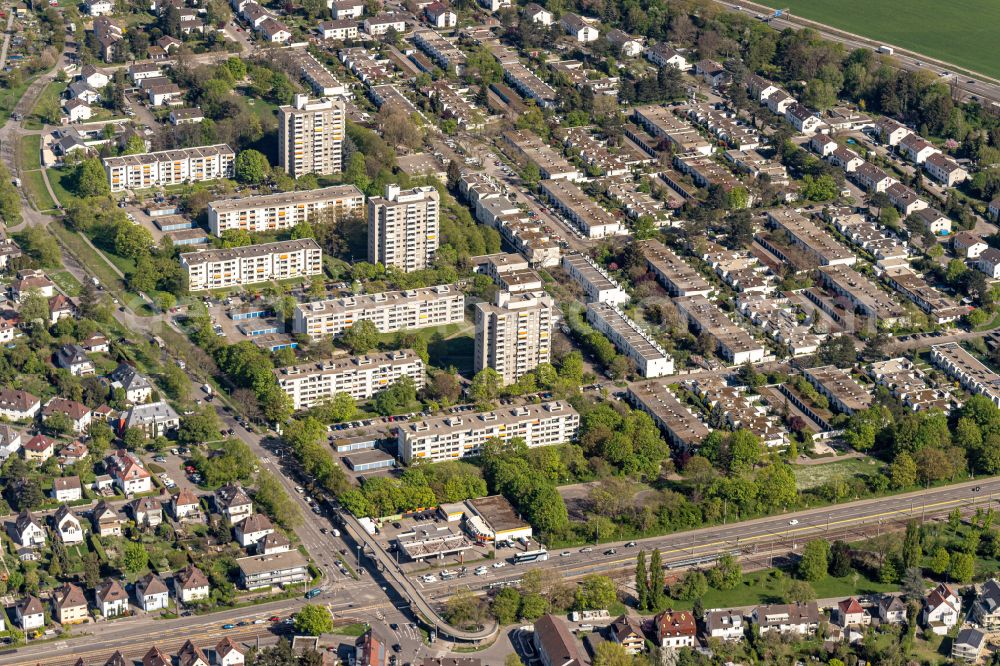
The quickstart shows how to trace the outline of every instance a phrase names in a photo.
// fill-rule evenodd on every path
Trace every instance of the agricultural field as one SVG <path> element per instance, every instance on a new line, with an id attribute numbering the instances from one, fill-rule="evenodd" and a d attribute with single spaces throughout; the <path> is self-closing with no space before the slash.
<path id="1" fill-rule="evenodd" d="M 764 4 L 777 8 L 788 8 L 792 14 L 837 28 L 918 52 L 1000 79 L 1000 57 L 996 49 L 996 26 L 1000 24 L 1000 4 L 992 0 L 961 0 L 945 5 L 929 0 L 881 0 L 875 3 L 868 0 L 785 0 L 781 3 L 769 2 Z"/>

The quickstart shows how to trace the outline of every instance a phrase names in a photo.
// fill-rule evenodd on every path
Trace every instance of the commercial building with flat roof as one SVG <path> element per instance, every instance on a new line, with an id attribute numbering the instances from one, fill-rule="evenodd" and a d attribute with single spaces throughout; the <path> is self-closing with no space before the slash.
<path id="1" fill-rule="evenodd" d="M 396 545 L 410 560 L 419 561 L 434 558 L 443 558 L 448 555 L 460 553 L 475 546 L 461 531 L 449 525 L 439 526 L 419 525 L 409 532 L 399 534 L 396 539 Z"/>
<path id="2" fill-rule="evenodd" d="M 530 539 L 533 533 L 531 525 L 518 516 L 510 502 L 503 495 L 494 495 L 475 499 L 468 499 L 465 503 L 469 510 L 465 512 L 466 529 L 479 541 L 488 542 L 512 542 L 523 539 Z"/>
<path id="3" fill-rule="evenodd" d="M 297 304 L 293 316 L 293 332 L 308 335 L 315 340 L 330 335 L 339 335 L 360 319 L 371 320 L 380 332 L 385 333 L 406 329 L 414 330 L 464 321 L 464 295 L 453 285 L 437 285 L 432 287 L 344 297 Z"/>
<path id="4" fill-rule="evenodd" d="M 674 373 L 674 361 L 658 343 L 642 328 L 615 306 L 609 303 L 590 303 L 587 307 L 587 320 L 596 330 L 610 339 L 620 352 L 634 362 L 640 375 L 644 377 L 658 377 Z"/>
<path id="5" fill-rule="evenodd" d="M 290 550 L 285 552 L 241 558 L 234 560 L 238 567 L 241 587 L 250 590 L 276 586 L 303 583 L 310 580 L 307 560 L 298 550 Z"/>
<path id="6" fill-rule="evenodd" d="M 649 268 L 671 296 L 708 296 L 712 290 L 711 286 L 695 269 L 662 243 L 656 240 L 650 239 L 641 242 L 641 246 Z"/>
<path id="7" fill-rule="evenodd" d="M 202 182 L 222 178 L 233 178 L 234 172 L 235 152 L 226 144 L 213 145 L 104 158 L 103 163 L 112 193 L 130 189 L 142 189 L 194 182 Z"/>
<path id="8" fill-rule="evenodd" d="M 418 390 L 425 386 L 425 368 L 422 359 L 411 349 L 400 350 L 333 359 L 275 369 L 273 372 L 279 387 L 290 397 L 294 410 L 306 409 L 327 400 L 332 400 L 337 393 L 346 393 L 356 400 L 367 399 L 404 377 L 411 377 Z"/>
<path id="9" fill-rule="evenodd" d="M 584 235 L 590 238 L 601 238 L 628 233 L 625 225 L 615 216 L 585 194 L 581 188 L 568 180 L 542 180 L 541 185 L 542 191 L 553 206 L 576 224 Z"/>
<path id="10" fill-rule="evenodd" d="M 603 269 L 599 266 L 588 256 L 577 252 L 564 254 L 561 266 L 583 287 L 588 302 L 607 303 L 619 306 L 629 302 L 630 297 L 620 285 Z"/>
<path id="11" fill-rule="evenodd" d="M 494 303 L 477 302 L 475 315 L 476 325 L 474 368 L 476 372 L 488 367 L 495 369 L 505 385 L 509 385 L 541 364 L 550 362 L 551 332 L 554 320 L 552 298 L 543 291 L 508 292 L 499 291 Z"/>
<path id="12" fill-rule="evenodd" d="M 850 415 L 857 411 L 865 410 L 872 404 L 872 396 L 870 392 L 859 384 L 851 375 L 849 371 L 832 365 L 803 369 L 803 374 L 818 391 L 827 397 L 832 407 L 836 410 Z"/>
<path id="13" fill-rule="evenodd" d="M 266 232 L 290 228 L 304 222 L 328 215 L 338 218 L 355 213 L 360 213 L 365 203 L 365 195 L 354 185 L 338 185 L 319 189 L 213 201 L 208 204 L 209 231 L 219 237 L 225 230 L 238 229 L 253 232 Z"/>
<path id="14" fill-rule="evenodd" d="M 396 459 L 391 455 L 379 449 L 368 449 L 354 452 L 344 456 L 343 461 L 353 472 L 361 472 L 392 468 L 396 466 Z"/>
<path id="15" fill-rule="evenodd" d="M 385 185 L 385 197 L 373 197 L 368 200 L 368 259 L 371 264 L 381 263 L 387 267 L 394 267 L 406 272 L 420 270 L 431 267 L 439 244 L 440 195 L 434 186 L 424 186 L 403 190 L 397 185 Z"/>
<path id="16" fill-rule="evenodd" d="M 670 391 L 669 382 L 663 380 L 645 382 L 630 384 L 627 393 L 628 399 L 633 405 L 649 414 L 659 427 L 667 436 L 669 442 L 676 448 L 686 450 L 695 447 L 710 433 L 710 428 Z"/>
<path id="17" fill-rule="evenodd" d="M 322 250 L 313 238 L 306 238 L 225 249 L 204 250 L 180 255 L 180 262 L 188 277 L 189 290 L 194 291 L 229 288 L 238 286 L 318 275 L 322 274 Z"/>
<path id="18" fill-rule="evenodd" d="M 544 403 L 505 407 L 491 412 L 453 414 L 428 418 L 420 421 L 403 423 L 398 426 L 398 449 L 403 460 L 408 464 L 416 459 L 436 462 L 477 455 L 488 440 L 495 438 L 507 441 L 515 437 L 521 437 L 529 448 L 563 443 L 576 439 L 579 427 L 579 414 L 568 404 L 561 401 L 553 401 Z"/>
<path id="19" fill-rule="evenodd" d="M 767 211 L 767 219 L 772 227 L 785 233 L 789 242 L 803 250 L 821 266 L 838 265 L 854 265 L 858 258 L 847 248 L 834 239 L 830 234 L 796 211 L 787 209 Z M 765 242 L 765 247 L 772 249 L 771 244 Z"/>
<path id="20" fill-rule="evenodd" d="M 326 97 L 311 101 L 308 95 L 296 94 L 293 105 L 280 106 L 278 110 L 278 140 L 279 166 L 294 178 L 309 173 L 324 175 L 338 173 L 342 170 L 342 146 L 345 133 L 345 104 L 341 99 Z"/>
<path id="21" fill-rule="evenodd" d="M 681 313 L 687 316 L 692 327 L 699 333 L 705 333 L 716 340 L 718 351 L 722 357 L 734 365 L 741 365 L 748 362 L 753 363 L 763 361 L 766 352 L 764 347 L 750 336 L 745 330 L 733 322 L 712 302 L 702 296 L 675 298 L 675 303 Z"/>

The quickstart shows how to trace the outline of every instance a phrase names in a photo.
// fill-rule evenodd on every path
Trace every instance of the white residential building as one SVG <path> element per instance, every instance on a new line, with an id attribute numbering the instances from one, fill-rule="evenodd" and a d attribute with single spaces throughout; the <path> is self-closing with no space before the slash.
<path id="1" fill-rule="evenodd" d="M 425 386 L 425 367 L 421 358 L 411 350 L 398 350 L 351 357 L 345 357 L 276 369 L 274 373 L 279 387 L 290 397 L 294 410 L 306 409 L 333 398 L 337 393 L 346 393 L 356 400 L 367 399 L 404 377 L 411 377 L 418 390 Z"/>
<path id="2" fill-rule="evenodd" d="M 300 239 L 225 249 L 204 250 L 179 255 L 181 266 L 186 272 L 190 291 L 222 289 L 246 285 L 314 276 L 322 274 L 322 250 L 313 238 Z"/>
<path id="3" fill-rule="evenodd" d="M 294 178 L 309 173 L 321 175 L 339 173 L 342 168 L 342 147 L 345 134 L 345 105 L 341 99 L 326 98 L 310 101 L 308 95 L 296 94 L 293 105 L 279 106 L 279 166 Z"/>
<path id="4" fill-rule="evenodd" d="M 649 333 L 642 328 L 611 303 L 590 303 L 587 307 L 587 320 L 596 330 L 610 339 L 620 352 L 634 362 L 640 375 L 651 378 L 674 374 L 674 361 Z"/>
<path id="5" fill-rule="evenodd" d="M 254 232 L 265 232 L 286 229 L 307 221 L 315 221 L 331 215 L 334 219 L 361 212 L 365 202 L 365 195 L 354 185 L 338 185 L 319 189 L 213 201 L 208 204 L 208 219 L 210 232 L 217 236 L 230 229 L 238 229 Z"/>
<path id="6" fill-rule="evenodd" d="M 522 292 L 515 293 L 500 291 L 493 304 L 482 302 L 476 304 L 476 326 L 474 368 L 476 372 L 488 367 L 493 368 L 501 377 L 504 385 L 509 385 L 541 364 L 550 362 L 551 334 L 553 323 L 553 300 L 544 291 Z"/>
<path id="7" fill-rule="evenodd" d="M 103 163 L 112 193 L 130 189 L 146 189 L 195 182 L 202 182 L 222 178 L 232 178 L 234 174 L 235 153 L 227 144 L 216 145 L 104 158 Z"/>
<path id="8" fill-rule="evenodd" d="M 374 197 L 368 200 L 368 261 L 398 268 L 405 272 L 425 269 L 432 266 L 439 241 L 440 195 L 434 186 L 424 186 L 403 190 L 397 185 L 386 185 L 384 197 Z"/>

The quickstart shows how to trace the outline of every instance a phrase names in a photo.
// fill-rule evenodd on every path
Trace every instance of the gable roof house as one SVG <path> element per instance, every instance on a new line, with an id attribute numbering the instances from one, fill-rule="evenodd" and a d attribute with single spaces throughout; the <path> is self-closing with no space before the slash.
<path id="1" fill-rule="evenodd" d="M 105 501 L 101 500 L 91 512 L 91 517 L 92 529 L 100 536 L 121 536 L 121 519 L 117 511 Z"/>
<path id="2" fill-rule="evenodd" d="M 53 325 L 63 318 L 72 318 L 76 316 L 77 309 L 71 300 L 63 294 L 57 292 L 48 302 L 50 317 L 50 323 Z"/>
<path id="3" fill-rule="evenodd" d="M 33 420 L 41 408 L 40 399 L 25 391 L 5 387 L 0 390 L 0 416 L 4 416 L 13 421 Z"/>
<path id="4" fill-rule="evenodd" d="M 291 543 L 288 537 L 281 532 L 275 532 L 267 535 L 257 543 L 257 553 L 261 555 L 270 555 L 289 551 L 291 547 Z"/>
<path id="5" fill-rule="evenodd" d="M 977 662 L 986 644 L 986 635 L 982 632 L 974 628 L 965 628 L 960 631 L 953 641 L 951 656 L 955 661 L 963 661 L 967 663 L 973 663 Z"/>
<path id="6" fill-rule="evenodd" d="M 814 134 L 819 128 L 822 123 L 821 118 L 810 108 L 802 104 L 796 103 L 787 108 L 785 112 L 785 118 L 795 129 L 804 134 L 809 135 Z"/>
<path id="7" fill-rule="evenodd" d="M 145 611 L 149 612 L 166 608 L 169 606 L 169 595 L 168 588 L 160 577 L 152 573 L 149 573 L 135 583 L 135 593 L 137 605 Z"/>
<path id="8" fill-rule="evenodd" d="M 118 580 L 114 579 L 107 579 L 100 584 L 95 591 L 95 599 L 101 613 L 105 618 L 114 617 L 124 614 L 129 610 L 129 604 L 127 592 Z"/>
<path id="9" fill-rule="evenodd" d="M 173 581 L 175 598 L 184 603 L 191 603 L 208 599 L 210 592 L 210 587 L 208 578 L 201 570 L 193 565 L 190 565 L 174 576 Z"/>
<path id="10" fill-rule="evenodd" d="M 143 497 L 135 500 L 128 505 L 132 513 L 133 518 L 137 525 L 147 525 L 151 527 L 155 527 L 162 523 L 163 519 L 162 505 L 158 499 L 151 497 Z"/>
<path id="11" fill-rule="evenodd" d="M 937 635 L 945 635 L 958 623 L 961 612 L 961 600 L 956 590 L 945 583 L 941 583 L 926 596 L 921 619 L 923 624 L 928 627 Z"/>
<path id="12" fill-rule="evenodd" d="M 228 637 L 223 637 L 215 647 L 215 657 L 218 666 L 244 666 L 245 660 L 245 656 L 242 650 Z"/>
<path id="13" fill-rule="evenodd" d="M 105 460 L 106 469 L 113 479 L 124 495 L 130 495 L 148 492 L 152 486 L 151 476 L 137 456 L 123 449 L 119 449 Z"/>
<path id="14" fill-rule="evenodd" d="M 80 462 L 89 455 L 89 450 L 88 446 L 79 440 L 75 440 L 58 449 L 57 453 L 60 466 L 63 469 L 69 466 Z"/>
<path id="15" fill-rule="evenodd" d="M 16 602 L 15 609 L 15 618 L 18 625 L 22 630 L 26 632 L 41 628 L 45 626 L 45 614 L 44 607 L 41 601 L 32 594 Z"/>
<path id="16" fill-rule="evenodd" d="M 428 22 L 438 28 L 454 28 L 457 24 L 457 15 L 444 3 L 439 0 L 428 5 L 424 10 Z"/>
<path id="17" fill-rule="evenodd" d="M 23 458 L 27 461 L 32 461 L 41 463 L 49 459 L 54 454 L 55 446 L 55 440 L 44 435 L 37 434 L 23 444 L 21 451 Z"/>
<path id="18" fill-rule="evenodd" d="M 189 638 L 184 644 L 178 654 L 178 666 L 211 666 L 211 663 L 202 649 L 194 645 Z"/>
<path id="19" fill-rule="evenodd" d="M 696 62 L 694 66 L 696 76 L 701 78 L 711 87 L 716 88 L 727 85 L 731 82 L 732 78 L 731 74 L 725 69 L 723 65 L 713 60 L 706 59 Z"/>
<path id="20" fill-rule="evenodd" d="M 63 122 L 76 123 L 88 120 L 92 117 L 92 110 L 90 104 L 80 99 L 70 99 L 63 102 L 62 106 L 66 113 L 65 118 Z"/>
<path id="21" fill-rule="evenodd" d="M 274 43 L 283 43 L 291 40 L 291 33 L 285 24 L 273 18 L 269 17 L 263 20 L 257 30 L 267 42 Z"/>
<path id="22" fill-rule="evenodd" d="M 906 622 L 907 610 L 906 605 L 898 595 L 885 595 L 880 600 L 878 606 L 878 611 L 880 622 L 884 624 L 900 624 Z"/>
<path id="23" fill-rule="evenodd" d="M 645 645 L 645 637 L 640 624 L 639 619 L 631 615 L 622 615 L 609 625 L 609 632 L 611 640 L 622 645 L 626 653 L 630 655 L 635 655 L 643 652 Z"/>
<path id="24" fill-rule="evenodd" d="M 42 546 L 46 543 L 47 537 L 45 529 L 31 513 L 26 510 L 22 510 L 17 517 L 12 525 L 12 532 L 11 536 L 18 545 L 28 547 L 37 547 Z"/>
<path id="25" fill-rule="evenodd" d="M 564 29 L 566 33 L 574 37 L 578 42 L 585 43 L 596 41 L 599 37 L 599 30 L 592 26 L 579 15 L 569 12 L 564 12 L 560 19 L 560 24 Z"/>
<path id="26" fill-rule="evenodd" d="M 973 264 L 977 269 L 994 279 L 1000 278 L 1000 250 L 992 247 L 987 247 L 978 257 Z"/>
<path id="27" fill-rule="evenodd" d="M 693 647 L 695 643 L 695 639 L 697 632 L 696 622 L 693 614 L 687 611 L 672 611 L 668 610 L 656 616 L 654 620 L 657 641 L 661 647 L 668 648 Z"/>
<path id="28" fill-rule="evenodd" d="M 67 417 L 72 425 L 73 432 L 77 434 L 82 434 L 86 432 L 90 425 L 92 420 L 92 411 L 82 403 L 56 396 L 49 400 L 44 407 L 42 411 L 42 416 L 44 420 L 55 414 L 61 414 Z"/>
<path id="29" fill-rule="evenodd" d="M 253 505 L 252 501 L 240 484 L 236 482 L 227 484 L 216 490 L 214 500 L 216 510 L 226 517 L 230 523 L 235 525 L 253 514 Z"/>
<path id="30" fill-rule="evenodd" d="M 995 579 L 990 579 L 983 584 L 978 593 L 972 607 L 970 617 L 980 627 L 991 632 L 1000 628 L 1000 583 Z"/>
<path id="31" fill-rule="evenodd" d="M 171 498 L 171 510 L 176 520 L 193 520 L 201 517 L 199 498 L 193 492 L 188 489 L 183 489 Z"/>
<path id="32" fill-rule="evenodd" d="M 906 137 L 914 133 L 913 131 L 899 122 L 887 117 L 882 117 L 875 121 L 875 128 L 882 141 L 890 146 L 896 146 Z"/>
<path id="33" fill-rule="evenodd" d="M 62 625 L 79 624 L 87 621 L 89 617 L 87 600 L 82 589 L 78 586 L 71 583 L 66 583 L 57 590 L 53 598 L 53 605 L 57 621 Z"/>
<path id="34" fill-rule="evenodd" d="M 21 432 L 8 424 L 4 423 L 0 423 L 0 462 L 4 461 L 19 450 L 22 444 L 22 437 Z"/>
<path id="35" fill-rule="evenodd" d="M 654 64 L 660 67 L 665 67 L 669 66 L 683 71 L 688 69 L 689 65 L 687 60 L 684 55 L 667 44 L 661 42 L 646 48 L 644 54 L 647 59 Z"/>
<path id="36" fill-rule="evenodd" d="M 255 514 L 237 523 L 234 529 L 236 539 L 242 547 L 246 548 L 251 546 L 263 539 L 269 534 L 273 533 L 274 529 L 273 525 L 268 517 L 262 514 Z"/>
<path id="37" fill-rule="evenodd" d="M 744 617 L 740 611 L 731 609 L 715 609 L 706 611 L 704 615 L 705 635 L 709 638 L 714 638 L 724 641 L 735 641 L 744 639 L 745 624 Z"/>
<path id="38" fill-rule="evenodd" d="M 152 395 L 152 386 L 149 380 L 130 365 L 122 363 L 109 374 L 112 389 L 121 389 L 125 391 L 126 399 L 131 404 L 145 403 Z"/>
<path id="39" fill-rule="evenodd" d="M 79 476 L 71 476 L 67 477 L 57 477 L 53 478 L 52 496 L 58 502 L 64 503 L 76 501 L 82 499 L 82 485 Z"/>
<path id="40" fill-rule="evenodd" d="M 608 40 L 619 52 L 623 57 L 633 57 L 637 56 L 643 52 L 643 45 L 641 40 L 619 29 L 615 28 L 607 31 L 606 36 Z"/>
<path id="41" fill-rule="evenodd" d="M 143 657 L 141 662 L 141 666 L 172 666 L 173 661 L 171 657 L 165 653 L 158 647 L 154 645 L 147 652 Z"/>
<path id="42" fill-rule="evenodd" d="M 969 178 L 969 174 L 967 170 L 952 158 L 939 152 L 935 152 L 927 157 L 923 165 L 924 169 L 934 180 L 947 186 L 952 187 L 963 182 Z"/>
<path id="43" fill-rule="evenodd" d="M 81 522 L 77 516 L 70 511 L 67 505 L 62 504 L 53 515 L 53 523 L 55 531 L 63 543 L 68 545 L 82 543 L 84 539 L 84 531 Z"/>
<path id="44" fill-rule="evenodd" d="M 45 275 L 44 271 L 37 269 L 25 269 L 17 272 L 15 280 L 11 282 L 9 287 L 12 299 L 18 302 L 22 301 L 22 297 L 33 290 L 37 290 L 40 295 L 45 298 L 51 298 L 55 293 L 55 284 Z"/>
<path id="45" fill-rule="evenodd" d="M 866 609 L 862 607 L 858 600 L 851 596 L 850 598 L 840 601 L 837 606 L 836 621 L 838 625 L 845 628 L 850 627 L 860 627 L 867 626 L 871 621 L 871 617 Z"/>
<path id="46" fill-rule="evenodd" d="M 118 52 L 122 47 L 123 33 L 122 29 L 106 17 L 97 17 L 92 24 L 92 30 L 94 34 L 97 45 L 97 51 L 105 62 L 110 62 L 114 61 Z"/>
<path id="47" fill-rule="evenodd" d="M 55 364 L 59 367 L 69 370 L 72 375 L 79 376 L 85 376 L 95 374 L 95 367 L 83 348 L 75 344 L 65 344 L 55 353 Z"/>
<path id="48" fill-rule="evenodd" d="M 903 138 L 897 146 L 897 151 L 911 161 L 917 164 L 923 164 L 930 155 L 941 152 L 932 144 L 917 134 L 911 133 Z"/>
<path id="49" fill-rule="evenodd" d="M 522 11 L 524 17 L 535 23 L 540 23 L 546 26 L 550 26 L 553 21 L 553 14 L 537 3 L 532 2 L 525 5 Z"/>
<path id="50" fill-rule="evenodd" d="M 755 608 L 751 615 L 752 621 L 756 623 L 761 634 L 776 632 L 783 634 L 795 633 L 801 635 L 805 635 L 815 632 L 819 623 L 819 612 L 816 602 L 803 603 L 770 605 L 762 605 Z"/>
<path id="51" fill-rule="evenodd" d="M 575 639 L 561 619 L 551 614 L 546 614 L 534 622 L 534 642 L 542 661 L 545 666 L 581 666 L 585 663 Z"/>

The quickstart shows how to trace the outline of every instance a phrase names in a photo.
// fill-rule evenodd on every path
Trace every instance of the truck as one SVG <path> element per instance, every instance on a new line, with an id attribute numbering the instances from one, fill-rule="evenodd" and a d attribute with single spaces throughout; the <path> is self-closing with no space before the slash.
<path id="1" fill-rule="evenodd" d="M 880 53 L 891 55 L 893 55 L 894 51 L 893 47 L 885 45 L 880 45 L 877 50 Z"/>
<path id="2" fill-rule="evenodd" d="M 319 588 L 315 588 L 308 591 L 305 595 L 305 599 L 310 599 L 314 598 L 322 593 L 322 590 Z"/>

